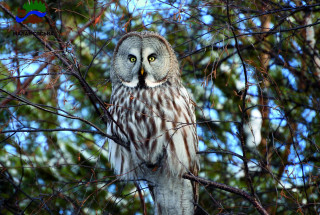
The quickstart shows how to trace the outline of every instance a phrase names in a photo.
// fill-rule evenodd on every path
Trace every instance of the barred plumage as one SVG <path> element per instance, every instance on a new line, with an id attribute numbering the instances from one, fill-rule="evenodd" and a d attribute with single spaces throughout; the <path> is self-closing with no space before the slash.
<path id="1" fill-rule="evenodd" d="M 196 187 L 190 181 L 180 178 L 184 173 L 189 172 L 197 175 L 199 165 L 196 153 L 198 149 L 198 138 L 196 132 L 195 116 L 193 106 L 187 91 L 180 82 L 179 69 L 176 58 L 171 47 L 165 39 L 157 34 L 151 32 L 141 33 L 134 32 L 123 37 L 115 49 L 113 69 L 111 73 L 113 87 L 112 88 L 111 106 L 109 110 L 116 124 L 111 122 L 108 128 L 108 133 L 117 136 L 125 142 L 130 142 L 130 151 L 109 139 L 109 159 L 117 174 L 124 179 L 146 179 L 150 185 L 155 201 L 156 214 L 193 214 L 194 204 L 196 200 Z M 162 66 L 168 66 L 167 72 L 163 75 L 154 70 L 158 66 L 144 60 L 144 50 L 148 52 L 147 48 L 151 50 L 150 53 L 145 54 L 148 59 L 152 56 L 162 62 Z M 135 69 L 133 64 L 128 63 L 130 71 L 125 71 L 127 66 L 120 66 L 127 60 L 116 61 L 123 56 L 134 56 L 137 64 L 142 64 Z M 132 47 L 125 47 L 121 49 L 124 43 L 132 37 L 134 44 L 140 41 L 141 53 Z M 161 59 L 161 53 L 165 56 Z"/>

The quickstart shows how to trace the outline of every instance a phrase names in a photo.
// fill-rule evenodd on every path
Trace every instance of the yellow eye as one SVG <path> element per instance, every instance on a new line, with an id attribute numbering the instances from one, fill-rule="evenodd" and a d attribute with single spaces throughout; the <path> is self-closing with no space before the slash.
<path id="1" fill-rule="evenodd" d="M 156 58 L 154 56 L 150 56 L 148 59 L 150 63 L 151 62 L 155 61 Z"/>
<path id="2" fill-rule="evenodd" d="M 136 62 L 136 57 L 129 57 L 130 62 Z"/>

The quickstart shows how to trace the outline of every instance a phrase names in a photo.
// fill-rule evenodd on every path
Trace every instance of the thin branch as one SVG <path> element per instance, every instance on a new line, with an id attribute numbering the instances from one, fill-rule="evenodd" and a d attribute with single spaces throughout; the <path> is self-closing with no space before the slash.
<path id="1" fill-rule="evenodd" d="M 142 193 L 142 190 L 139 183 L 135 181 L 134 183 L 137 189 L 139 195 L 141 206 L 143 213 L 143 215 L 147 215 L 147 212 L 145 202 L 144 197 Z"/>
<path id="2" fill-rule="evenodd" d="M 47 73 L 37 74 L 33 73 L 35 74 L 25 75 L 11 76 L 9 77 L 0 79 L 0 81 L 4 81 L 7 80 L 20 78 L 33 77 L 41 76 L 54 75 L 72 75 L 71 73 L 65 72 L 58 73 L 52 72 Z"/>
<path id="3" fill-rule="evenodd" d="M 15 132 L 13 133 L 26 132 L 49 132 L 64 131 L 79 132 L 83 133 L 87 133 L 98 134 L 107 137 L 108 135 L 99 131 L 88 130 L 82 129 L 62 128 L 50 129 L 40 129 L 34 128 L 36 129 L 26 129 L 8 130 L 4 130 L 0 131 L 0 133 L 8 133 Z"/>
<path id="4" fill-rule="evenodd" d="M 240 189 L 236 188 L 220 183 L 212 181 L 205 179 L 192 175 L 188 174 L 184 174 L 183 177 L 183 178 L 188 179 L 192 181 L 197 182 L 207 187 L 211 187 L 226 191 L 232 193 L 236 194 L 244 198 L 250 202 L 257 210 L 260 214 L 265 215 L 269 215 L 268 213 L 260 203 L 261 202 L 257 201 L 255 197 L 253 197 L 248 193 Z"/>
<path id="5" fill-rule="evenodd" d="M 227 154 L 235 156 L 243 160 L 245 159 L 244 157 L 236 153 L 229 151 L 220 151 L 212 150 L 208 150 L 206 151 L 198 151 L 197 154 L 208 154 L 212 153 L 221 154 Z M 249 160 L 248 158 L 247 160 Z"/>
<path id="6" fill-rule="evenodd" d="M 67 70 L 70 70 L 75 78 L 77 78 L 86 94 L 89 98 L 96 111 L 97 115 L 101 117 L 106 125 L 109 121 L 117 125 L 121 132 L 127 137 L 126 133 L 123 129 L 112 117 L 108 110 L 105 108 L 104 103 L 95 93 L 85 80 L 74 68 L 73 64 L 71 64 L 47 43 L 41 38 L 30 28 L 28 26 L 21 22 L 22 23 L 18 23 L 28 30 L 50 51 L 67 67 Z M 123 141 L 116 137 L 108 135 L 107 137 L 111 139 L 116 143 L 122 146 L 125 146 L 126 149 L 129 149 L 129 143 L 124 143 Z M 15 19 L 15 16 L 6 8 L 1 4 L 0 3 L 0 8 L 2 8 L 5 13 L 6 13 L 14 19 Z M 98 103 L 103 112 L 103 114 L 101 114 L 96 104 L 96 102 Z M 96 128 L 96 129 L 100 130 L 101 129 Z"/>
<path id="7" fill-rule="evenodd" d="M 85 74 L 84 75 L 84 79 L 86 79 L 86 77 L 88 73 L 88 72 L 92 65 L 94 60 L 99 54 L 103 49 L 104 48 L 108 45 L 113 38 L 111 38 L 107 40 L 99 50 L 93 57 L 89 65 L 86 70 Z"/>
<path id="8" fill-rule="evenodd" d="M 0 88 L 0 92 L 2 92 L 7 94 L 20 101 L 30 105 L 43 111 L 44 111 L 61 116 L 66 118 L 75 119 L 79 120 L 91 126 L 106 137 L 112 140 L 118 144 L 124 147 L 128 150 L 130 151 L 129 145 L 122 142 L 119 138 L 115 136 L 111 136 L 102 131 L 101 129 L 89 121 L 86 120 L 79 117 L 74 116 L 70 115 L 61 114 L 45 108 L 31 102 L 30 101 L 16 95 L 6 91 Z"/>
<path id="9" fill-rule="evenodd" d="M 7 178 L 5 174 L 1 171 L 0 172 L 0 173 L 6 181 L 10 183 L 15 189 L 23 194 L 29 199 L 32 201 L 30 202 L 36 201 L 36 202 L 40 201 L 42 203 L 39 206 L 39 207 L 46 206 L 44 207 L 46 211 L 50 214 L 53 214 L 49 207 L 47 206 L 45 202 L 40 199 L 42 198 L 34 198 L 29 195 L 17 186 L 11 179 Z"/>
<path id="10" fill-rule="evenodd" d="M 235 35 L 231 36 L 227 36 L 223 39 L 214 43 L 201 48 L 191 52 L 179 58 L 179 60 L 183 59 L 192 55 L 200 52 L 205 51 L 213 46 L 231 39 L 235 39 L 241 37 L 246 36 L 263 35 L 268 36 L 279 33 L 288 32 L 303 29 L 320 24 L 320 21 L 307 25 L 302 25 L 294 28 L 286 29 L 282 29 L 275 31 L 271 30 L 266 32 L 252 32 Z M 223 48 L 222 46 L 221 48 Z"/>
<path id="11" fill-rule="evenodd" d="M 32 76 L 31 76 L 25 81 L 24 82 L 20 88 L 21 89 L 17 88 L 15 94 L 19 94 L 23 91 L 26 90 L 32 81 L 43 69 L 47 67 L 47 65 L 54 59 L 50 59 L 49 61 L 42 64 L 35 72 Z M 12 98 L 14 97 L 10 96 L 8 98 L 4 100 L 0 103 L 0 107 L 5 105 L 12 100 Z"/>
<path id="12" fill-rule="evenodd" d="M 239 132 L 242 151 L 244 159 L 243 160 L 245 176 L 246 176 L 248 186 L 249 186 L 251 193 L 254 197 L 255 195 L 258 200 L 258 197 L 256 196 L 251 177 L 249 174 L 249 171 L 247 161 L 245 144 L 244 139 L 244 122 L 246 111 L 245 112 L 246 106 L 246 98 L 248 87 L 248 81 L 246 65 L 245 64 L 240 51 L 237 38 L 232 25 L 231 24 L 230 16 L 229 11 L 229 0 L 227 0 L 227 14 L 228 20 L 233 36 L 235 39 L 235 43 L 237 51 L 237 53 L 240 58 L 242 65 L 245 78 L 245 88 L 243 92 L 241 114 L 242 114 L 241 118 L 241 122 L 239 126 Z"/>

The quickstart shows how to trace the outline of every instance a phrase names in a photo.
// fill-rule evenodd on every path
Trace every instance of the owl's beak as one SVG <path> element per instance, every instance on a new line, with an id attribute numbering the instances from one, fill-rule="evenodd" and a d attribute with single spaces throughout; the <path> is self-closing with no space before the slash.
<path id="1" fill-rule="evenodd" d="M 142 76 L 144 74 L 144 70 L 142 66 L 141 68 L 141 72 L 140 70 Z"/>

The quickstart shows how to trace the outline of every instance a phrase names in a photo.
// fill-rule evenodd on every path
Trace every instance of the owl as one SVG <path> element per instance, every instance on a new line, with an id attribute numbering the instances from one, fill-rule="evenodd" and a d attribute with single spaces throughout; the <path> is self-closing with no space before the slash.
<path id="1" fill-rule="evenodd" d="M 112 84 L 112 92 L 109 110 L 114 121 L 108 123 L 108 134 L 116 137 L 129 145 L 129 149 L 109 140 L 109 159 L 118 177 L 127 180 L 144 180 L 148 183 L 151 194 L 154 200 L 155 214 L 165 214 L 188 215 L 194 214 L 195 206 L 197 202 L 197 185 L 181 177 L 185 173 L 191 173 L 196 176 L 200 167 L 197 154 L 198 148 L 198 137 L 196 131 L 196 121 L 193 103 L 187 91 L 181 83 L 180 72 L 177 59 L 171 46 L 165 38 L 154 32 L 132 32 L 123 36 L 115 47 L 110 75 Z"/>

